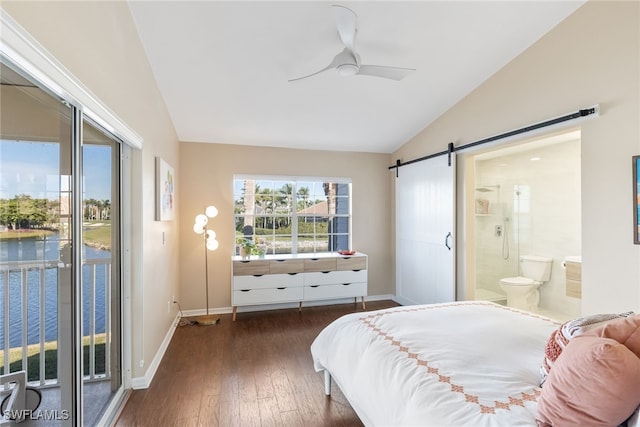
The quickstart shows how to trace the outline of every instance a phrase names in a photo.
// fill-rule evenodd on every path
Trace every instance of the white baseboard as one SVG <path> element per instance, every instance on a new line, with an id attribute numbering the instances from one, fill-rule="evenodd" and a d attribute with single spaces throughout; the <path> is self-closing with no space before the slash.
<path id="1" fill-rule="evenodd" d="M 133 389 L 145 389 L 149 387 L 170 342 L 178 324 L 181 315 L 177 314 L 159 348 L 147 369 L 143 377 L 138 377 L 132 378 L 131 384 Z"/>

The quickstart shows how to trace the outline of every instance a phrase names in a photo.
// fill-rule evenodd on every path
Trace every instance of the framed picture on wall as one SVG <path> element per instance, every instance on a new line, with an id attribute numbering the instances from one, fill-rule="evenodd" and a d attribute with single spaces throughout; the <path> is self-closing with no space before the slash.
<path id="1" fill-rule="evenodd" d="M 165 161 L 161 157 L 156 157 L 156 220 L 161 221 L 173 220 L 175 212 L 175 178 L 174 169 Z"/>
<path id="2" fill-rule="evenodd" d="M 634 232 L 634 244 L 640 244 L 640 156 L 633 156 L 633 202 Z"/>

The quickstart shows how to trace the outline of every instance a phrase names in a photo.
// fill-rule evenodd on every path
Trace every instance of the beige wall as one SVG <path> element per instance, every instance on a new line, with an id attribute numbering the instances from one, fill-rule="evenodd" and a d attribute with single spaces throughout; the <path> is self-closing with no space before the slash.
<path id="1" fill-rule="evenodd" d="M 1 6 L 110 109 L 140 135 L 144 138 L 144 149 L 132 152 L 132 182 L 129 190 L 131 195 L 132 260 L 133 280 L 131 284 L 132 358 L 133 377 L 144 376 L 152 359 L 156 354 L 177 312 L 174 308 L 167 313 L 167 301 L 174 295 L 178 295 L 178 220 L 171 222 L 155 222 L 154 217 L 154 186 L 155 156 L 161 156 L 174 166 L 179 178 L 179 146 L 176 135 L 139 40 L 126 2 L 25 2 L 3 0 Z M 162 232 L 166 234 L 167 244 L 162 244 Z M 145 360 L 144 367 L 140 367 L 140 360 Z"/>
<path id="2" fill-rule="evenodd" d="M 183 309 L 203 309 L 205 300 L 204 277 L 204 250 L 201 236 L 195 234 L 192 229 L 195 215 L 203 212 L 205 206 L 213 203 L 219 210 L 219 215 L 208 224 L 216 231 L 221 248 L 209 254 L 210 290 L 210 307 L 227 309 L 231 304 L 231 277 L 230 266 L 235 247 L 233 208 L 233 174 L 253 174 L 299 176 L 345 177 L 352 178 L 353 238 L 354 248 L 369 255 L 369 295 L 394 294 L 390 245 L 390 184 L 388 177 L 389 156 L 385 154 L 376 154 L 284 149 L 216 144 L 187 143 L 183 141 L 180 152 L 180 210 L 180 302 Z"/>
<path id="3" fill-rule="evenodd" d="M 582 122 L 582 198 L 583 314 L 607 311 L 640 310 L 640 246 L 633 245 L 631 155 L 640 154 L 640 32 L 640 2 L 590 1 L 392 155 L 393 162 L 397 158 L 405 160 L 446 149 L 447 142 L 454 141 L 457 146 L 571 112 L 596 104 L 601 105 L 601 117 Z M 464 230 L 464 215 L 458 215 L 458 291 L 463 296 L 465 279 Z M 458 206 L 464 207 L 464 168 L 458 168 Z"/>

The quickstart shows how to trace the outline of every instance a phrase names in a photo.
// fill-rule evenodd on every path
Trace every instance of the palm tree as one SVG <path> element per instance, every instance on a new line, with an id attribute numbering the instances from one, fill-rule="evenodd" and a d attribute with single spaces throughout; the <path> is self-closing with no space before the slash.
<path id="1" fill-rule="evenodd" d="M 286 183 L 280 190 L 280 196 L 276 197 L 277 209 L 281 212 L 285 211 L 286 215 L 285 217 L 278 218 L 277 223 L 278 227 L 286 227 L 290 225 L 291 217 L 290 218 L 291 211 L 293 191 L 293 185 L 290 183 Z"/>
<path id="2" fill-rule="evenodd" d="M 308 187 L 301 187 L 297 192 L 298 197 L 302 197 L 302 206 L 299 206 L 298 209 L 301 210 L 309 206 L 309 201 L 310 191 Z"/>
<path id="3" fill-rule="evenodd" d="M 255 226 L 255 194 L 259 189 L 259 185 L 256 184 L 254 180 L 245 180 L 243 188 L 243 201 L 242 212 L 239 213 L 244 213 L 244 223 L 241 231 L 248 226 L 253 229 Z"/>

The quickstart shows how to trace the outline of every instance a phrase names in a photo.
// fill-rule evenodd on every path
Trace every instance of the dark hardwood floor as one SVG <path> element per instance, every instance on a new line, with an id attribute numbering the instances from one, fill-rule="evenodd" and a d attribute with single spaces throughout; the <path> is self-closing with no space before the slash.
<path id="1" fill-rule="evenodd" d="M 294 309 L 239 313 L 235 322 L 231 322 L 231 315 L 222 315 L 219 324 L 211 326 L 186 326 L 178 327 L 149 388 L 133 391 L 116 424 L 121 426 L 358 426 L 362 424 L 337 386 L 332 386 L 332 397 L 324 396 L 323 375 L 314 371 L 309 347 L 314 338 L 327 324 L 344 314 L 363 310 L 359 303 L 305 308 L 300 312 Z M 396 306 L 392 301 L 367 301 L 367 311 Z"/>

